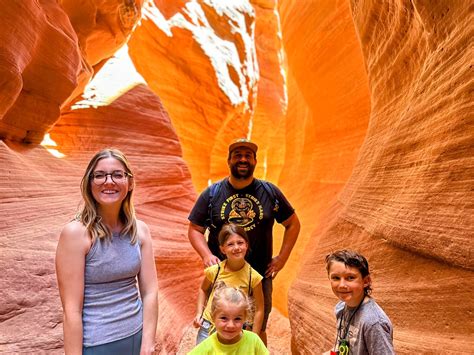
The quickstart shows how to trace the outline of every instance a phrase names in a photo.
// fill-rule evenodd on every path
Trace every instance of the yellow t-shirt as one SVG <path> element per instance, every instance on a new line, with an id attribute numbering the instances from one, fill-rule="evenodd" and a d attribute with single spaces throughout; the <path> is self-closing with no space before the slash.
<path id="1" fill-rule="evenodd" d="M 247 263 L 239 270 L 234 272 L 225 271 L 226 260 L 219 263 L 220 270 L 217 279 L 206 306 L 204 313 L 204 318 L 213 324 L 211 316 L 211 306 L 214 294 L 215 286 L 218 282 L 224 282 L 228 286 L 240 288 L 244 293 L 248 295 L 249 280 L 251 283 L 251 288 L 253 289 L 263 280 L 262 276 Z M 204 269 L 205 277 L 212 283 L 214 280 L 218 269 L 218 265 L 214 265 Z"/>
<path id="2" fill-rule="evenodd" d="M 217 337 L 217 333 L 213 333 L 210 337 L 206 339 L 189 352 L 188 355 L 267 355 L 270 353 L 257 334 L 253 333 L 249 331 L 243 330 L 243 336 L 237 343 L 228 345 L 220 343 Z"/>

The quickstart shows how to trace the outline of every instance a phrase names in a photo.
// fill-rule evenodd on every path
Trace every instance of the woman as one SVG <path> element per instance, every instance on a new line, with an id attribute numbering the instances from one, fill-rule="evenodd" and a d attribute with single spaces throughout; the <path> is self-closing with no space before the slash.
<path id="1" fill-rule="evenodd" d="M 152 354 L 154 350 L 158 310 L 157 295 L 158 291 L 151 236 L 147 224 L 136 219 L 132 199 L 135 182 L 129 164 L 123 153 L 115 149 L 104 149 L 96 154 L 89 163 L 81 183 L 83 206 L 75 219 L 64 227 L 61 233 L 56 254 L 56 269 L 64 320 L 63 326 L 65 354 Z"/>

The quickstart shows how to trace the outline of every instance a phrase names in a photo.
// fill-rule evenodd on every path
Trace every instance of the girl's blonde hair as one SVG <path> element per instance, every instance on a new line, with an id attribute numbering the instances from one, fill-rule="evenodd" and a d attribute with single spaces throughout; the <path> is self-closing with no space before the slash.
<path id="1" fill-rule="evenodd" d="M 81 192 L 83 199 L 83 205 L 76 217 L 76 219 L 84 224 L 89 232 L 93 242 L 98 238 L 112 238 L 112 231 L 103 223 L 97 209 L 97 204 L 91 192 L 92 174 L 99 161 L 106 158 L 113 158 L 121 162 L 124 166 L 125 172 L 129 173 L 128 177 L 131 187 L 122 203 L 119 214 L 119 218 L 124 225 L 121 234 L 130 236 L 132 245 L 137 242 L 137 225 L 135 212 L 133 202 L 134 180 L 130 165 L 126 157 L 120 150 L 112 148 L 107 148 L 96 153 L 89 163 L 81 182 Z"/>
<path id="2" fill-rule="evenodd" d="M 218 282 L 215 289 L 213 298 L 211 306 L 211 315 L 213 319 L 218 311 L 224 309 L 223 303 L 225 302 L 241 306 L 245 311 L 245 317 L 244 321 L 250 321 L 253 317 L 253 303 L 251 299 L 240 289 L 235 287 L 226 286 L 225 282 Z"/>

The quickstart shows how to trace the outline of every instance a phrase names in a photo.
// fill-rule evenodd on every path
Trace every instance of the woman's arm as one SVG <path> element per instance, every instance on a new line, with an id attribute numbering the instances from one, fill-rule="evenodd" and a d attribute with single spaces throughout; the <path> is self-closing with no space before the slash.
<path id="1" fill-rule="evenodd" d="M 253 295 L 255 302 L 255 313 L 252 331 L 258 334 L 260 333 L 263 321 L 264 313 L 264 298 L 263 293 L 262 284 L 260 281 L 253 289 Z"/>
<path id="2" fill-rule="evenodd" d="M 56 271 L 58 284 L 63 310 L 63 319 L 64 349 L 66 355 L 82 354 L 83 337 L 82 316 L 84 288 L 85 257 L 91 246 L 91 241 L 85 228 L 80 222 L 71 222 L 62 229 L 56 252 Z"/>
<path id="3" fill-rule="evenodd" d="M 138 231 L 141 244 L 141 256 L 142 254 L 141 268 L 138 277 L 138 282 L 143 305 L 143 321 L 142 342 L 140 354 L 153 354 L 155 347 L 155 338 L 158 316 L 158 286 L 155 262 L 153 253 L 152 240 L 148 226 L 143 221 L 137 221 L 138 227 Z"/>
<path id="4" fill-rule="evenodd" d="M 211 287 L 211 283 L 207 278 L 205 275 L 204 278 L 198 292 L 197 302 L 196 315 L 193 323 L 194 327 L 198 328 L 202 325 L 202 321 L 201 316 L 203 312 L 205 305 L 206 300 L 208 293 L 209 287 Z"/>

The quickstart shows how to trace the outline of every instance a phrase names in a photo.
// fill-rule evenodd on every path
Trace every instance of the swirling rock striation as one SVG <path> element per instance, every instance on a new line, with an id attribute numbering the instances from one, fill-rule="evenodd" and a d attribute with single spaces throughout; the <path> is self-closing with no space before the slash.
<path id="1" fill-rule="evenodd" d="M 214 157 L 219 157 L 219 162 L 227 156 L 226 150 L 229 142 L 234 138 L 248 135 L 250 118 L 255 110 L 256 86 L 259 77 L 256 53 L 253 40 L 254 30 L 255 12 L 247 1 L 228 2 L 192 1 L 180 3 L 153 1 L 144 7 L 142 23 L 136 30 L 129 43 L 131 56 L 137 68 L 144 77 L 152 90 L 160 96 L 178 133 L 183 150 L 183 155 L 190 167 L 194 184 L 199 191 L 206 186 L 209 179 L 220 177 L 225 165 L 213 162 Z"/>
<path id="2" fill-rule="evenodd" d="M 152 233 L 160 292 L 160 314 L 158 336 L 160 353 L 175 353 L 185 328 L 191 320 L 194 312 L 194 297 L 202 271 L 201 265 L 186 238 L 186 216 L 195 198 L 189 170 L 182 158 L 178 138 L 158 97 L 152 93 L 135 70 L 125 51 L 105 64 L 88 87 L 81 100 L 77 100 L 63 110 L 60 119 L 49 133 L 49 139 L 38 145 L 25 146 L 7 140 L 1 142 L 0 152 L 2 191 L 0 195 L 0 213 L 1 217 L 0 240 L 2 255 L 0 262 L 2 270 L 0 295 L 4 301 L 0 307 L 1 337 L 0 352 L 12 353 L 29 352 L 62 353 L 62 313 L 55 279 L 54 254 L 59 233 L 63 225 L 72 219 L 77 211 L 80 198 L 79 186 L 81 177 L 91 156 L 97 151 L 109 145 L 123 150 L 130 160 L 136 175 L 135 203 L 138 217 L 148 223 Z M 183 268 L 189 269 L 185 274 Z"/>
<path id="3" fill-rule="evenodd" d="M 76 87 L 79 73 L 81 69 L 81 56 L 77 46 L 77 37 L 66 15 L 55 1 L 42 0 L 40 1 L 27 0 L 23 1 L 9 2 L 3 6 L 0 17 L 0 138 L 18 142 L 35 143 L 41 142 L 45 133 L 51 128 L 58 119 L 61 105 Z"/>
<path id="4" fill-rule="evenodd" d="M 466 285 L 472 281 L 473 189 L 472 89 L 471 6 L 467 1 L 335 1 L 329 2 L 256 0 L 248 1 L 110 1 L 28 0 L 5 4 L 0 15 L 0 181 L 0 234 L 1 260 L 0 352 L 62 352 L 61 313 L 54 272 L 54 251 L 60 229 L 77 211 L 79 179 L 92 153 L 106 146 L 120 147 L 129 157 L 137 173 L 136 203 L 138 215 L 151 226 L 160 286 L 159 352 L 174 353 L 194 313 L 194 302 L 203 267 L 186 239 L 186 217 L 199 189 L 227 174 L 226 158 L 229 141 L 247 135 L 259 144 L 257 176 L 277 183 L 296 208 L 303 227 L 296 249 L 274 284 L 274 305 L 285 315 L 287 300 L 294 353 L 307 354 L 330 349 L 335 336 L 333 308 L 336 301 L 329 288 L 323 261 L 329 251 L 345 247 L 358 249 L 370 259 L 376 297 L 395 325 L 395 345 L 398 353 L 431 352 L 455 353 L 471 347 L 472 325 L 463 322 L 474 306 L 472 292 Z M 277 336 L 285 332 L 283 325 L 271 328 Z M 281 242 L 281 229 L 277 229 L 275 253 Z M 124 46 L 130 36 L 130 59 Z M 39 143 L 47 131 L 49 139 Z"/>
<path id="5" fill-rule="evenodd" d="M 399 2 L 351 1 L 351 11 L 363 55 L 369 86 L 371 108 L 369 124 L 355 164 L 332 206 L 323 212 L 307 246 L 298 276 L 291 289 L 289 310 L 293 333 L 293 348 L 297 353 L 308 354 L 329 349 L 334 339 L 335 331 L 330 313 L 335 301 L 330 291 L 323 263 L 324 257 L 331 250 L 349 247 L 363 252 L 368 258 L 373 271 L 375 296 L 391 318 L 395 327 L 395 346 L 398 353 L 459 352 L 472 346 L 472 326 L 458 321 L 468 315 L 474 304 L 471 290 L 457 285 L 473 279 L 472 243 L 473 229 L 472 182 L 473 150 L 470 113 L 472 109 L 472 59 L 467 48 L 472 32 L 468 3 L 405 1 Z"/>

